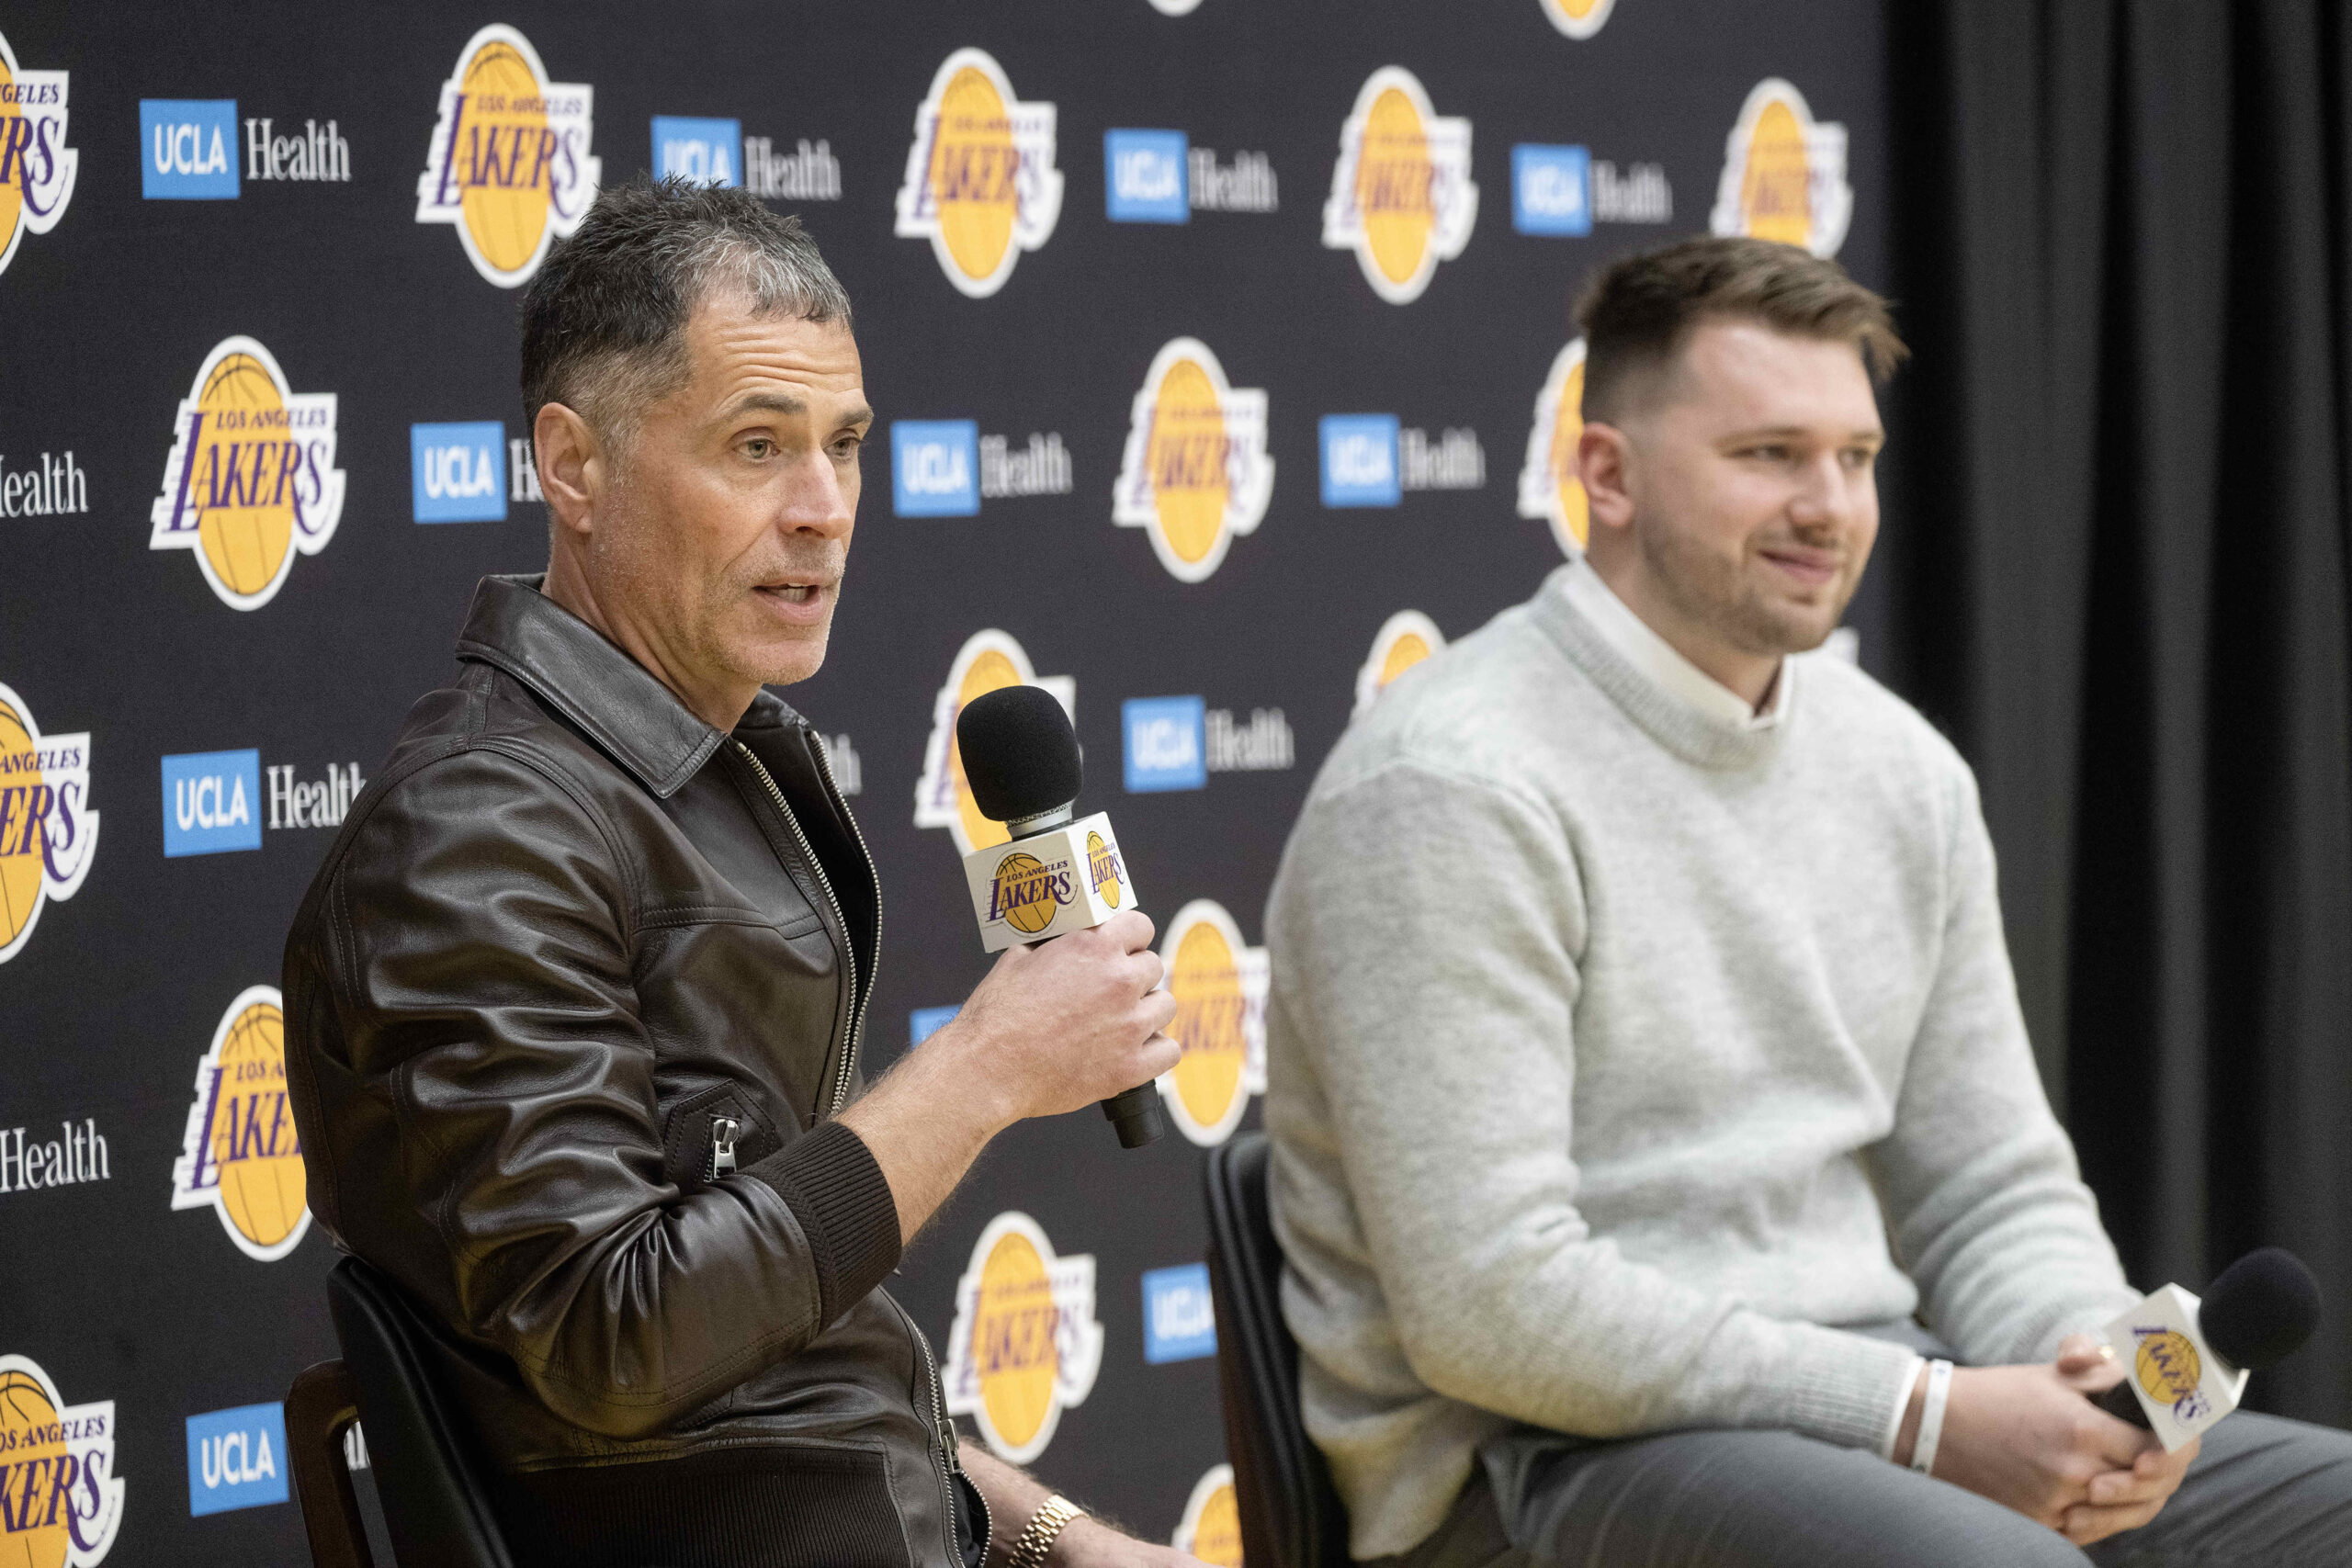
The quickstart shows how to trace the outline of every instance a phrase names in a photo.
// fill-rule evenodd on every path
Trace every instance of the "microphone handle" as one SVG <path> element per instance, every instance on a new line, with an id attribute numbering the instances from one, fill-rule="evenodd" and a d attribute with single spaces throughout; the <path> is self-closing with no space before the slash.
<path id="1" fill-rule="evenodd" d="M 2118 1382 L 2093 1399 L 2093 1403 L 2107 1413 L 2143 1429 L 2151 1429 L 2151 1424 L 2142 1403 L 2132 1389 L 2127 1373 L 2126 1379 Z"/>
<path id="2" fill-rule="evenodd" d="M 1168 1129 L 1161 1098 L 1155 1084 L 1148 1081 L 1100 1102 L 1106 1118 L 1114 1123 L 1123 1148 L 1138 1148 L 1159 1139 Z"/>

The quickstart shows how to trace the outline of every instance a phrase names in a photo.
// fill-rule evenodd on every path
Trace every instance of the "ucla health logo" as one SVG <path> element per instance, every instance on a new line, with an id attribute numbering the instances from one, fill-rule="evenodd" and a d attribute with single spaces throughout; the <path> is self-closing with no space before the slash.
<path id="1" fill-rule="evenodd" d="M 272 831 L 288 829 L 337 828 L 366 784 L 357 761 L 326 767 L 323 778 L 300 779 L 292 763 L 261 767 L 258 750 L 249 750 L 165 755 L 161 760 L 164 855 L 172 858 L 261 849 L 266 803 L 266 825 Z"/>
<path id="2" fill-rule="evenodd" d="M 1131 794 L 1204 788 L 1210 773 L 1285 770 L 1295 765 L 1295 740 L 1281 708 L 1254 708 L 1243 722 L 1229 709 L 1206 709 L 1201 695 L 1127 699 L 1122 705 L 1125 788 Z"/>
<path id="3" fill-rule="evenodd" d="M 1197 1262 L 1144 1271 L 1141 1280 L 1144 1303 L 1144 1352 L 1146 1363 L 1155 1365 L 1215 1356 L 1216 1346 L 1215 1314 L 1206 1264 Z"/>
<path id="4" fill-rule="evenodd" d="M 1200 582 L 1216 571 L 1235 537 L 1254 532 L 1267 511 L 1275 468 L 1267 449 L 1267 396 L 1263 389 L 1233 388 L 1215 354 L 1196 338 L 1180 337 L 1164 344 L 1154 357 L 1131 408 L 1130 428 L 1114 492 L 1113 519 L 1117 525 L 1144 528 L 1162 566 L 1181 581 Z"/>
<path id="5" fill-rule="evenodd" d="M 4 34 L 0 36 L 0 271 L 6 269 L 25 231 L 44 235 L 52 229 L 70 203 L 78 164 L 78 152 L 67 146 L 69 72 L 21 69 Z"/>
<path id="6" fill-rule="evenodd" d="M 593 88 L 585 85 L 551 83 L 534 47 L 517 29 L 495 23 L 478 31 L 460 51 L 453 75 L 442 85 L 436 126 L 419 186 L 415 221 L 454 225 L 466 254 L 482 277 L 502 288 L 519 287 L 536 273 L 554 239 L 574 233 L 593 199 L 601 177 L 601 160 L 591 153 Z"/>
<path id="7" fill-rule="evenodd" d="M 1445 646 L 1444 637 L 1430 618 L 1417 610 L 1406 609 L 1392 615 L 1381 626 L 1357 677 L 1353 714 L 1359 716 L 1370 709 L 1381 693 L 1399 676 Z"/>
<path id="8" fill-rule="evenodd" d="M 79 889 L 94 858 L 100 823 L 99 814 L 89 807 L 91 747 L 87 732 L 42 736 L 28 705 L 11 688 L 0 683 L 0 964 L 15 956 L 28 942 L 47 899 L 70 899 Z"/>
<path id="9" fill-rule="evenodd" d="M 1271 972 L 1266 949 L 1245 946 L 1237 924 L 1220 903 L 1198 898 L 1182 907 L 1170 922 L 1159 948 L 1178 1011 L 1165 1032 L 1183 1048 L 1178 1065 L 1156 1080 L 1174 1121 L 1189 1140 L 1204 1147 L 1223 1143 L 1239 1123 L 1251 1096 L 1265 1090 L 1265 1009 Z"/>
<path id="10" fill-rule="evenodd" d="M 1329 509 L 1398 506 L 1406 491 L 1482 489 L 1486 480 L 1485 455 L 1475 430 L 1465 427 L 1443 429 L 1434 441 L 1423 429 L 1403 427 L 1395 414 L 1339 414 L 1324 416 L 1319 423 L 1322 504 Z"/>
<path id="11" fill-rule="evenodd" d="M 1589 234 L 1595 222 L 1665 223 L 1673 218 L 1672 191 L 1661 164 L 1635 164 L 1621 174 L 1615 163 L 1593 160 L 1583 145 L 1518 144 L 1512 148 L 1512 220 L 1515 231 L 1535 236 L 1575 237 Z"/>
<path id="12" fill-rule="evenodd" d="M 1031 1462 L 1049 1445 L 1062 1411 L 1083 1403 L 1094 1384 L 1101 1362 L 1104 1332 L 1096 1318 L 1095 1266 L 1092 1256 L 1058 1257 L 1039 1224 L 1023 1213 L 1000 1213 L 980 1234 L 956 1291 L 956 1310 L 943 1375 L 948 1413 L 972 1416 L 989 1449 L 1014 1463 Z"/>
<path id="13" fill-rule="evenodd" d="M 1187 224 L 1193 210 L 1269 213 L 1278 210 L 1278 184 L 1269 158 L 1263 152 L 1241 152 L 1228 164 L 1221 164 L 1214 149 L 1191 147 L 1185 131 L 1161 130 L 1114 129 L 1104 131 L 1104 157 L 1107 217 L 1116 222 Z"/>
<path id="14" fill-rule="evenodd" d="M 1036 684 L 1051 692 L 1074 718 L 1075 683 L 1071 676 L 1038 677 L 1022 646 L 1006 632 L 991 628 L 974 633 L 959 650 L 936 697 L 923 770 L 916 788 L 914 823 L 919 828 L 946 828 L 961 854 L 1009 841 L 1010 834 L 1002 823 L 982 816 L 972 795 L 960 756 L 955 726 L 964 705 L 985 693 L 1014 684 Z"/>
<path id="15" fill-rule="evenodd" d="M 1572 39 L 1582 39 L 1595 35 L 1605 23 L 1613 8 L 1614 0 L 1537 0 L 1545 16 L 1560 32 Z"/>
<path id="16" fill-rule="evenodd" d="M 149 199 L 233 199 L 239 196 L 237 111 L 235 100 L 141 100 L 141 196 Z"/>
<path id="17" fill-rule="evenodd" d="M 267 1403 L 205 1413 L 186 1417 L 190 1513 L 196 1517 L 289 1501 L 289 1461 L 281 1404 Z"/>
<path id="18" fill-rule="evenodd" d="M 1241 1568 L 1243 1558 L 1234 1474 L 1231 1464 L 1220 1463 L 1204 1472 L 1192 1492 L 1170 1545 L 1216 1568 Z"/>
<path id="19" fill-rule="evenodd" d="M 254 986 L 239 994 L 222 1016 L 196 1071 L 194 1099 L 187 1114 L 181 1155 L 174 1164 L 172 1206 L 175 1210 L 210 1207 L 238 1250 L 259 1261 L 276 1261 L 298 1247 L 308 1229 L 306 1168 L 288 1100 L 281 994 L 275 987 Z"/>
<path id="20" fill-rule="evenodd" d="M 972 420 L 893 421 L 891 427 L 892 491 L 893 515 L 904 517 L 970 516 L 978 514 L 982 500 L 1070 493 L 1074 470 L 1069 452 L 1058 432 L 1030 433 L 1024 445 L 1016 447 L 1006 434 L 983 434 Z"/>
<path id="21" fill-rule="evenodd" d="M 1589 501 L 1581 484 L 1577 453 L 1583 428 L 1581 407 L 1585 370 L 1586 343 L 1579 336 L 1556 355 L 1535 400 L 1533 417 L 1519 482 L 1517 506 L 1520 516 L 1547 521 L 1563 553 L 1574 559 L 1585 549 L 1589 531 Z"/>
<path id="22" fill-rule="evenodd" d="M 929 238 L 943 273 L 958 290 L 970 297 L 993 296 L 1008 278 L 1021 253 L 1040 249 L 1053 232 L 1060 209 L 1065 178 L 1056 167 L 1056 106 L 1047 102 L 1020 102 L 1000 64 L 984 51 L 967 48 L 956 51 L 939 66 L 925 99 L 918 106 L 903 182 L 896 198 L 896 232 L 899 237 Z"/>
<path id="23" fill-rule="evenodd" d="M 127 1483 L 115 1473 L 117 1426 L 112 1400 L 69 1405 L 41 1366 L 21 1354 L 0 1355 L 0 1561 L 48 1568 L 93 1568 L 107 1558 L 122 1518 Z"/>
<path id="24" fill-rule="evenodd" d="M 739 119 L 656 116 L 651 118 L 652 167 L 656 178 L 677 177 L 696 185 L 735 188 L 742 186 L 741 152 L 744 144 Z"/>
<path id="25" fill-rule="evenodd" d="M 1710 229 L 1718 235 L 1748 235 L 1803 247 L 1817 256 L 1833 256 L 1843 243 L 1851 214 L 1854 194 L 1847 179 L 1848 136 L 1842 124 L 1815 123 L 1802 94 L 1785 79 L 1767 78 L 1750 90 L 1729 137 Z"/>
<path id="26" fill-rule="evenodd" d="M 1360 91 L 1352 112 L 1342 126 L 1331 191 L 1325 206 L 1323 244 L 1355 251 L 1364 276 L 1381 299 L 1407 304 L 1422 295 L 1440 261 L 1458 257 L 1475 227 L 1478 191 L 1471 177 L 1471 123 L 1464 118 L 1439 118 L 1417 76 L 1401 67 L 1386 66 L 1374 72 Z"/>
<path id="27" fill-rule="evenodd" d="M 337 398 L 334 393 L 294 393 L 271 353 L 254 338 L 234 335 L 220 342 L 198 368 L 189 396 L 180 403 L 161 491 L 151 510 L 151 548 L 194 551 L 206 581 L 221 602 L 243 612 L 268 604 L 285 582 L 296 555 L 316 555 L 332 541 L 344 502 L 345 475 L 335 468 Z"/>
<path id="28" fill-rule="evenodd" d="M 411 428 L 413 519 L 419 524 L 501 521 L 506 517 L 507 485 L 505 463 L 508 445 L 502 422 L 414 423 Z"/>

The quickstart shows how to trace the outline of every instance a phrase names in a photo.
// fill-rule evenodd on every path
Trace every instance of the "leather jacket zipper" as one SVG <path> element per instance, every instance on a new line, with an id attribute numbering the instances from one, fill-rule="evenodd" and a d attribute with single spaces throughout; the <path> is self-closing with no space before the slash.
<path id="1" fill-rule="evenodd" d="M 741 1130 L 741 1124 L 736 1118 L 716 1113 L 711 1119 L 711 1154 L 705 1175 L 707 1180 L 715 1180 L 718 1176 L 738 1170 L 736 1143 Z"/>
<path id="2" fill-rule="evenodd" d="M 855 1063 L 867 992 L 860 991 L 853 942 L 849 941 L 845 916 L 820 863 L 773 776 L 747 745 L 736 739 L 735 748 L 752 767 L 787 826 L 823 893 L 843 939 L 843 957 L 851 999 L 851 1010 L 842 1055 L 827 1115 L 838 1115 L 846 1101 L 851 1074 Z M 880 908 L 878 876 L 861 834 L 844 808 L 873 882 L 876 906 L 876 957 L 879 955 Z M 814 749 L 830 791 L 839 795 L 821 746 Z"/>
<path id="3" fill-rule="evenodd" d="M 962 1473 L 957 1454 L 957 1434 L 944 1409 L 943 1383 L 936 1358 L 926 1336 L 894 1298 L 891 1303 L 906 1324 L 925 1368 L 933 1433 L 941 1446 L 944 1465 L 940 1472 L 944 1528 L 950 1564 L 961 1565 L 962 1556 L 955 1537 L 954 1476 Z M 979 1539 L 984 1546 L 992 1532 L 992 1516 L 984 1495 L 975 1486 L 971 1492 L 980 1502 Z"/>

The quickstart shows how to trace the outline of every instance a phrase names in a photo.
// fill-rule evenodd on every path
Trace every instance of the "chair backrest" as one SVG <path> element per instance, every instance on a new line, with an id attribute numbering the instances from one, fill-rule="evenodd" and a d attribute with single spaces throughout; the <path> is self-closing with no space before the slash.
<path id="1" fill-rule="evenodd" d="M 356 1387 L 342 1360 L 316 1362 L 298 1375 L 290 1386 L 283 1408 L 292 1477 L 311 1550 L 312 1568 L 375 1568 L 345 1456 L 345 1439 L 358 1419 Z"/>
<path id="2" fill-rule="evenodd" d="M 384 1522 L 400 1568 L 513 1568 L 458 1416 L 434 1382 L 420 1348 L 429 1330 L 388 1278 L 355 1258 L 345 1257 L 329 1272 L 329 1305 L 356 1397 Z"/>
<path id="3" fill-rule="evenodd" d="M 1281 1314 L 1278 1291 L 1283 1259 L 1272 1226 L 1268 1201 L 1268 1142 L 1262 1134 L 1245 1132 L 1210 1152 L 1205 1176 L 1211 1284 L 1217 1331 L 1217 1358 L 1228 1453 L 1234 1465 L 1244 1559 L 1259 1568 L 1348 1568 L 1347 1519 L 1323 1456 L 1304 1432 L 1298 1404 L 1298 1351 Z"/>

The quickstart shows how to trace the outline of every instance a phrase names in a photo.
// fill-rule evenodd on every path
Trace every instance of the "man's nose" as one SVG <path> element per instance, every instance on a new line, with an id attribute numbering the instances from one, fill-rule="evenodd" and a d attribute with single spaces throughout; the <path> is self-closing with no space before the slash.
<path id="1" fill-rule="evenodd" d="M 1788 507 L 1788 518 L 1793 526 L 1810 531 L 1824 531 L 1838 528 L 1849 520 L 1854 509 L 1851 475 L 1848 473 L 1837 452 L 1826 454 L 1807 466 Z"/>
<path id="2" fill-rule="evenodd" d="M 786 487 L 780 524 L 785 531 L 815 534 L 831 539 L 846 536 L 854 521 L 854 510 L 844 485 L 842 470 L 825 451 L 818 450 L 808 453 L 794 465 L 791 483 Z"/>

